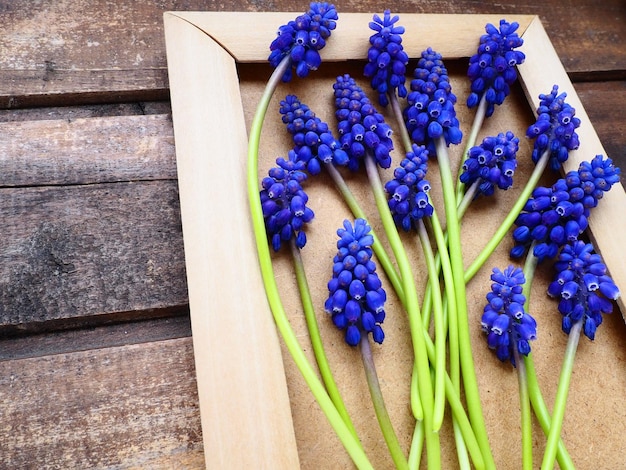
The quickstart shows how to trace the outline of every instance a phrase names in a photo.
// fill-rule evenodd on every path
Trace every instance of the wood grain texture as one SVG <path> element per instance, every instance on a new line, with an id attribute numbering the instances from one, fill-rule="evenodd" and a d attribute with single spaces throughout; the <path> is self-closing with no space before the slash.
<path id="1" fill-rule="evenodd" d="M 183 2 L 168 0 L 159 2 L 126 0 L 115 2 L 104 0 L 63 0 L 25 5 L 8 0 L 1 0 L 0 5 L 0 24 L 4 28 L 0 40 L 0 108 L 63 104 L 166 99 L 168 91 L 167 69 L 164 49 L 162 13 L 169 10 L 206 11 L 301 11 L 300 6 L 288 0 L 250 2 L 239 0 L 228 2 L 193 0 Z M 601 76 L 623 78 L 626 71 L 626 8 L 621 0 L 602 2 L 581 0 L 571 3 L 526 1 L 509 4 L 493 4 L 470 1 L 450 2 L 442 0 L 416 1 L 395 1 L 393 11 L 401 13 L 456 13 L 509 15 L 516 14 L 539 15 L 544 24 L 567 71 L 580 79 Z M 335 3 L 339 12 L 380 12 L 388 6 L 376 1 L 341 0 Z"/>
<path id="2" fill-rule="evenodd" d="M 153 115 L 149 116 L 124 116 L 95 119 L 82 118 L 71 120 L 27 121 L 0 124 L 0 148 L 4 149 L 0 156 L 0 172 L 3 176 L 0 187 L 91 184 L 96 183 L 140 181 L 176 180 L 175 154 L 170 115 Z"/>
<path id="3" fill-rule="evenodd" d="M 242 103 L 235 62 L 225 50 L 194 25 L 172 14 L 165 14 L 165 20 L 172 89 L 172 106 L 177 147 L 176 155 L 179 177 L 181 209 L 190 310 L 203 432 L 207 438 L 204 445 L 207 468 L 298 468 L 299 462 L 278 335 L 268 304 L 256 256 L 249 256 L 256 251 L 252 225 L 247 211 L 246 174 L 247 135 L 243 109 L 230 103 Z M 210 94 L 213 99 L 209 104 L 205 94 Z M 192 63 L 193 73 L 188 72 Z"/>
<path id="4" fill-rule="evenodd" d="M 0 109 L 0 122 L 9 122 L 43 120 L 53 120 L 62 119 L 70 122 L 77 119 L 95 117 L 130 116 L 160 114 L 171 114 L 171 109 L 169 101 L 140 101 L 128 103 L 87 105 L 75 106 L 41 107 L 33 108 Z"/>
<path id="5" fill-rule="evenodd" d="M 0 335 L 0 361 L 30 358 L 110 347 L 144 343 L 191 336 L 191 328 L 188 309 L 182 308 L 175 315 L 161 318 L 150 318 L 145 320 L 110 323 L 103 325 L 45 332 L 11 337 L 4 335 Z"/>
<path id="6" fill-rule="evenodd" d="M 626 102 L 626 81 L 604 81 L 602 82 L 582 82 L 574 83 L 574 87 L 606 151 L 607 156 L 611 157 L 623 170 L 621 177 L 623 185 L 626 177 L 626 132 L 620 131 L 620 126 L 623 119 Z"/>
<path id="7" fill-rule="evenodd" d="M 109 319 L 105 314 L 120 313 L 139 316 L 187 304 L 187 298 L 177 186 L 176 181 L 161 181 L 79 185 L 62 187 L 8 188 L 1 189 L 0 217 L 4 220 L 19 221 L 5 226 L 0 243 L 0 319 L 3 331 L 20 330 L 40 331 L 49 322 L 55 321 L 66 326 Z"/>
<path id="8" fill-rule="evenodd" d="M 0 403 L 2 410 L 0 441 L 3 468 L 28 468 L 47 469 L 70 468 L 148 468 L 152 469 L 203 468 L 202 434 L 200 424 L 191 339 L 184 338 L 142 344 L 52 355 L 35 358 L 0 362 Z"/>

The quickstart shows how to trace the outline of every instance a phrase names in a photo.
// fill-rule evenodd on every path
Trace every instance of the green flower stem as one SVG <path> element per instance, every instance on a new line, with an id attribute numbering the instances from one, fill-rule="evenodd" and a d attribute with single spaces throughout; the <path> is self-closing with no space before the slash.
<path id="1" fill-rule="evenodd" d="M 314 353 L 319 370 L 327 391 L 331 399 L 346 425 L 357 441 L 358 436 L 332 374 L 323 345 L 321 338 L 309 287 L 300 250 L 296 245 L 294 238 L 292 238 L 290 244 L 297 281 L 309 334 Z"/>
<path id="2" fill-rule="evenodd" d="M 388 93 L 389 101 L 396 121 L 400 130 L 400 134 L 403 145 L 405 149 L 405 153 L 412 152 L 412 140 L 407 130 L 398 98 L 395 92 L 393 93 Z"/>
<path id="3" fill-rule="evenodd" d="M 394 430 L 385 405 L 376 370 L 370 345 L 368 334 L 363 334 L 361 338 L 360 345 L 361 356 L 370 393 L 375 412 L 384 438 L 395 466 L 398 470 L 408 469 L 408 464 L 405 456 L 401 448 Z"/>
<path id="4" fill-rule="evenodd" d="M 535 188 L 547 165 L 549 158 L 549 149 L 540 158 L 524 188 L 508 214 L 496 232 L 487 244 L 465 272 L 465 282 L 467 283 L 476 274 L 506 235 L 526 203 L 532 192 Z"/>
<path id="5" fill-rule="evenodd" d="M 408 465 L 410 470 L 418 470 L 420 466 L 422 452 L 423 448 L 424 436 L 424 430 L 423 421 L 418 421 L 415 426 L 409 456 Z"/>
<path id="6" fill-rule="evenodd" d="M 473 359 L 469 329 L 469 325 L 460 232 L 460 225 L 457 213 L 457 204 L 450 162 L 444 137 L 438 137 L 435 142 L 441 177 L 449 241 L 448 241 L 453 278 L 455 295 L 457 302 L 458 332 L 458 339 L 461 365 L 461 373 L 471 422 L 486 463 L 487 468 L 495 468 L 485 424 Z"/>
<path id="7" fill-rule="evenodd" d="M 434 431 L 438 431 L 442 425 L 445 408 L 445 392 L 444 387 L 446 335 L 443 323 L 443 307 L 441 310 L 435 312 L 436 350 L 434 363 L 435 373 L 435 380 L 433 420 Z M 424 314 L 422 323 L 426 333 L 430 324 L 430 306 L 433 301 L 441 303 L 441 293 L 438 281 L 439 277 L 440 265 L 438 261 L 434 266 L 434 270 L 429 270 L 429 279 L 424 296 L 424 304 L 429 306 L 427 310 L 421 310 Z M 413 150 L 412 140 L 407 130 L 396 92 L 388 93 L 389 101 L 400 131 L 401 140 L 405 149 L 405 154 Z M 429 250 L 432 258 L 432 252 L 426 229 L 420 221 L 420 238 L 423 248 Z M 438 250 L 443 250 L 447 255 L 447 247 L 445 243 L 441 244 L 441 238 L 437 238 Z M 414 367 L 414 380 L 412 380 L 412 391 L 418 385 L 416 374 L 418 368 Z M 437 290 L 438 302 L 434 297 L 434 290 Z M 411 396 L 415 397 L 419 395 L 413 391 Z M 441 225 L 436 222 L 442 234 Z M 452 282 L 450 276 L 447 282 Z M 434 212 L 432 217 L 437 218 Z"/>
<path id="8" fill-rule="evenodd" d="M 259 144 L 263 122 L 272 96 L 284 72 L 290 65 L 290 60 L 286 57 L 274 71 L 267 84 L 263 94 L 257 106 L 249 134 L 247 172 L 247 187 L 251 218 L 255 237 L 261 273 L 267 297 L 277 328 L 283 339 L 287 348 L 316 400 L 342 443 L 355 464 L 360 469 L 373 469 L 358 440 L 354 437 L 338 412 L 321 382 L 306 357 L 289 322 L 280 297 L 273 270 L 259 194 L 258 173 L 258 162 Z"/>
<path id="9" fill-rule="evenodd" d="M 460 364 L 458 334 L 458 326 L 456 308 L 456 299 L 454 295 L 454 283 L 447 244 L 447 235 L 443 231 L 437 215 L 434 211 L 430 219 L 432 230 L 435 235 L 438 249 L 435 259 L 437 272 L 442 271 L 445 285 L 445 297 L 443 305 L 444 328 L 448 331 L 449 362 L 450 378 L 456 396 L 460 396 Z M 467 447 L 461 426 L 459 424 L 459 418 L 453 415 L 453 427 L 459 465 L 462 470 L 469 469 L 469 460 Z M 484 468 L 484 463 L 477 442 L 472 450 L 478 450 L 481 465 L 475 464 L 476 468 Z M 433 296 L 424 297 L 424 311 L 431 309 L 431 304 L 427 303 Z M 429 278 L 426 292 L 430 293 L 428 286 L 430 282 Z M 476 455 L 471 456 L 476 461 Z M 472 431 L 472 438 L 476 442 Z"/>
<path id="10" fill-rule="evenodd" d="M 460 358 L 458 332 L 457 299 L 455 295 L 455 284 L 446 236 L 443 231 L 439 218 L 434 209 L 430 220 L 432 229 L 435 236 L 438 252 L 435 261 L 440 263 L 441 269 L 443 276 L 445 288 L 445 296 L 443 307 L 444 322 L 447 317 L 448 342 L 449 354 L 448 362 L 449 362 L 450 377 L 457 393 L 460 394 Z M 428 306 L 429 311 L 432 307 Z"/>
<path id="11" fill-rule="evenodd" d="M 446 397 L 452 413 L 453 423 L 455 426 L 455 432 L 460 432 L 460 440 L 467 449 L 477 470 L 484 469 L 485 465 L 483 457 L 475 435 L 460 398 L 460 393 L 456 390 L 458 386 L 454 384 L 447 372 L 444 375 Z M 435 362 L 435 347 L 427 331 L 424 331 L 424 335 L 428 357 L 432 364 Z"/>
<path id="12" fill-rule="evenodd" d="M 479 103 L 470 132 L 466 140 L 466 144 L 459 168 L 459 175 L 461 174 L 463 165 L 468 155 L 471 148 L 475 146 L 479 132 L 482 127 L 486 114 L 487 104 L 486 95 L 484 92 Z M 457 202 L 461 201 L 463 197 L 465 189 L 465 185 L 459 181 L 456 188 L 457 192 L 456 193 Z"/>
<path id="13" fill-rule="evenodd" d="M 484 469 L 485 467 L 481 451 L 470 423 L 460 398 L 460 394 L 457 390 L 457 385 L 453 383 L 446 370 L 444 373 L 445 394 L 452 413 L 452 417 L 455 431 L 455 438 L 463 448 L 466 455 L 468 448 L 473 462 L 476 469 Z M 424 333 L 428 357 L 431 363 L 434 363 L 436 359 L 435 346 L 426 330 Z M 414 459 L 411 454 L 409 457 L 409 466 L 413 468 L 411 463 Z M 417 426 L 421 424 L 421 420 L 418 420 Z M 417 376 L 414 373 L 413 377 Z"/>
<path id="14" fill-rule="evenodd" d="M 418 373 L 417 364 L 414 362 L 411 379 L 410 396 L 410 400 L 411 410 L 413 415 L 415 419 L 419 422 L 423 421 L 424 417 L 424 414 L 421 401 L 420 401 L 418 385 Z"/>
<path id="15" fill-rule="evenodd" d="M 549 433 L 551 417 L 543 398 L 539 384 L 534 363 L 532 352 L 522 358 L 526 372 L 526 379 L 528 386 L 529 398 L 535 415 L 545 435 Z M 526 281 L 523 288 L 523 293 L 526 299 L 525 310 L 529 311 L 531 288 L 538 261 L 537 257 L 533 256 L 534 241 L 530 248 L 523 268 Z M 561 470 L 574 470 L 575 466 L 561 438 L 558 443 L 556 459 Z"/>
<path id="16" fill-rule="evenodd" d="M 541 393 L 531 352 L 523 359 L 525 366 L 531 404 L 535 415 L 545 435 L 548 435 L 551 424 L 551 418 L 548 410 Z M 558 443 L 556 458 L 561 470 L 574 470 L 575 466 L 561 438 Z"/>
<path id="17" fill-rule="evenodd" d="M 404 303 L 404 291 L 401 279 L 396 269 L 384 247 L 380 242 L 373 229 L 370 232 L 374 239 L 372 248 L 400 300 Z M 364 212 L 360 206 L 357 200 L 352 193 L 338 169 L 331 163 L 325 163 L 325 167 L 336 187 L 353 214 L 355 218 L 361 218 L 368 220 Z"/>
<path id="18" fill-rule="evenodd" d="M 458 201 L 457 212 L 460 219 L 464 216 L 466 211 L 476 195 L 478 191 L 482 179 L 479 179 L 472 183 L 465 193 L 460 201 Z"/>
<path id="19" fill-rule="evenodd" d="M 462 403 L 460 399 L 460 394 L 457 390 L 457 385 L 453 383 L 448 373 L 444 370 L 445 395 L 451 410 L 455 434 L 455 438 L 458 442 L 457 453 L 461 448 L 465 455 L 464 459 L 467 459 L 468 450 L 476 469 L 481 470 L 485 468 L 484 460 L 473 430 Z M 429 362 L 434 363 L 436 358 L 435 346 L 427 331 L 424 331 L 424 335 Z M 412 453 L 419 451 L 421 454 L 421 447 L 417 447 L 415 433 L 418 431 L 414 431 L 414 439 L 410 456 L 409 457 L 409 464 L 410 468 L 415 468 L 413 464 L 416 458 Z M 422 421 L 418 419 L 416 426 L 424 427 Z M 412 377 L 417 377 L 415 372 Z M 459 456 L 460 461 L 464 460 Z M 419 458 L 417 461 L 419 466 Z"/>
<path id="20" fill-rule="evenodd" d="M 456 420 L 453 420 L 453 428 L 457 453 L 457 457 L 459 465 L 459 470 L 471 470 L 471 465 L 469 459 L 468 451 L 460 429 L 458 424 Z M 482 455 L 479 454 L 479 455 L 482 460 Z M 484 467 L 484 461 L 483 463 L 483 469 Z M 477 450 L 480 452 L 480 449 Z"/>
<path id="21" fill-rule="evenodd" d="M 575 356 L 581 333 L 583 321 L 581 319 L 573 324 L 569 334 L 559 381 L 555 402 L 553 409 L 552 420 L 547 438 L 546 449 L 545 447 L 541 469 L 544 470 L 552 470 L 557 452 L 558 442 L 559 442 L 569 389 Z"/>
<path id="22" fill-rule="evenodd" d="M 519 392 L 521 416 L 522 446 L 522 470 L 533 470 L 533 451 L 532 432 L 531 411 L 528 387 L 524 362 L 521 358 L 519 352 L 514 347 L 514 356 L 518 374 Z"/>
<path id="23" fill-rule="evenodd" d="M 433 388 L 430 373 L 430 367 L 427 355 L 423 327 L 415 283 L 409 260 L 403 246 L 388 205 L 386 196 L 373 155 L 368 151 L 365 156 L 365 165 L 376 203 L 386 233 L 398 264 L 404 288 L 407 313 L 409 320 L 415 359 L 418 370 L 418 381 L 419 395 L 424 415 L 425 435 L 429 469 L 434 470 L 441 468 L 441 451 L 439 439 L 439 434 L 433 431 Z"/>
<path id="24" fill-rule="evenodd" d="M 433 426 L 433 431 L 439 431 L 443 422 L 445 403 L 445 384 L 446 350 L 447 336 L 444 329 L 442 299 L 439 278 L 435 263 L 435 259 L 427 232 L 423 221 L 421 219 L 417 224 L 419 236 L 425 256 L 429 278 L 431 281 L 431 294 L 433 299 L 433 303 L 435 338 L 435 357 L 434 370 L 435 374 L 434 393 Z"/>

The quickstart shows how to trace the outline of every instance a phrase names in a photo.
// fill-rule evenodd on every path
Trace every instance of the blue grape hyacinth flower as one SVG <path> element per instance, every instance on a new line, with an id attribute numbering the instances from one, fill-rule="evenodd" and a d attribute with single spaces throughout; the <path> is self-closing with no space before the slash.
<path id="1" fill-rule="evenodd" d="M 292 79 L 294 69 L 297 76 L 303 78 L 307 76 L 311 70 L 316 70 L 321 63 L 321 57 L 319 52 L 325 45 L 332 32 L 336 27 L 338 15 L 334 5 L 324 2 L 312 2 L 308 11 L 285 25 L 280 26 L 277 32 L 277 36 L 270 45 L 270 54 L 268 59 L 272 67 L 276 68 L 285 57 L 289 56 L 292 64 L 282 77 L 283 82 L 287 82 Z"/>
<path id="2" fill-rule="evenodd" d="M 537 187 L 532 194 L 515 222 L 517 228 L 512 232 L 515 245 L 509 254 L 514 258 L 521 258 L 534 240 L 535 244 L 533 252 L 540 262 L 547 258 L 554 258 L 562 246 L 577 239 L 587 227 L 590 211 L 611 187 L 620 180 L 620 169 L 614 166 L 610 158 L 604 159 L 602 155 L 598 155 L 589 162 L 582 162 L 578 170 L 568 172 L 565 177 L 560 179 L 551 187 Z"/>
<path id="3" fill-rule="evenodd" d="M 513 266 L 509 266 L 504 271 L 494 268 L 491 277 L 492 282 L 491 290 L 486 297 L 488 302 L 484 309 L 481 321 L 482 330 L 486 333 L 488 346 L 495 351 L 499 360 L 503 362 L 510 361 L 515 367 L 515 349 L 520 354 L 526 356 L 531 350 L 529 342 L 536 339 L 537 332 L 535 319 L 525 311 L 524 305 L 526 300 L 522 292 L 525 279 L 523 271 Z"/>
<path id="4" fill-rule="evenodd" d="M 493 113 L 496 105 L 501 105 L 510 93 L 510 87 L 517 79 L 516 66 L 524 62 L 525 55 L 515 49 L 523 45 L 523 41 L 516 32 L 519 27 L 517 22 L 509 23 L 502 19 L 498 28 L 492 24 L 486 24 L 486 33 L 480 37 L 480 42 L 477 53 L 470 57 L 467 75 L 471 81 L 471 92 L 467 100 L 467 107 L 472 108 L 478 105 L 484 94 L 487 104 L 485 116 L 490 117 Z"/>
<path id="5" fill-rule="evenodd" d="M 407 96 L 407 105 L 403 111 L 406 127 L 413 141 L 419 145 L 425 145 L 431 154 L 436 154 L 434 140 L 443 136 L 447 145 L 461 143 L 462 135 L 454 106 L 457 100 L 456 96 L 452 93 L 447 70 L 440 54 L 429 48 L 423 51 L 414 71 L 414 78 L 410 84 L 410 91 Z"/>
<path id="6" fill-rule="evenodd" d="M 374 240 L 370 232 L 371 228 L 364 219 L 357 218 L 353 227 L 349 220 L 344 220 L 343 227 L 337 230 L 338 239 L 337 244 L 338 251 L 333 260 L 333 271 L 332 278 L 328 283 L 329 296 L 325 303 L 325 311 L 330 314 L 335 327 L 345 331 L 345 342 L 351 346 L 357 346 L 363 335 L 371 334 L 374 341 L 380 344 L 384 341 L 384 333 L 381 326 L 385 318 L 384 304 L 386 300 L 386 293 L 376 272 L 376 266 L 372 259 L 372 251 L 371 246 Z"/>
<path id="7" fill-rule="evenodd" d="M 517 167 L 516 155 L 519 148 L 519 140 L 511 131 L 500 133 L 496 136 L 485 137 L 479 146 L 472 147 L 468 152 L 468 156 L 463 165 L 460 181 L 469 187 L 477 181 L 479 185 L 477 195 L 482 194 L 488 196 L 493 195 L 495 187 L 506 190 L 512 186 L 514 173 Z"/>
<path id="8" fill-rule="evenodd" d="M 369 99 L 351 76 L 346 74 L 338 77 L 333 85 L 335 101 L 336 116 L 338 124 L 339 139 L 343 149 L 347 152 L 349 159 L 347 166 L 352 171 L 357 171 L 367 151 L 372 152 L 378 165 L 382 168 L 389 168 L 392 160 L 390 154 L 394 147 L 391 139 L 392 131 L 391 127 L 385 123 L 384 118 L 376 109 Z"/>
<path id="9" fill-rule="evenodd" d="M 416 222 L 425 217 L 430 217 L 433 212 L 433 208 L 429 201 L 428 194 L 431 184 L 426 180 L 428 152 L 425 147 L 413 144 L 412 152 L 407 153 L 405 157 L 394 171 L 394 178 L 385 184 L 385 189 L 388 195 L 388 204 L 396 225 L 402 227 L 406 232 L 415 227 Z"/>
<path id="10" fill-rule="evenodd" d="M 553 281 L 548 288 L 548 295 L 559 299 L 558 309 L 562 316 L 562 328 L 565 333 L 569 334 L 574 323 L 582 322 L 583 332 L 589 339 L 593 340 L 598 326 L 603 322 L 602 314 L 611 313 L 613 308 L 612 301 L 617 299 L 620 294 L 619 289 L 607 273 L 607 269 L 600 255 L 594 252 L 592 244 L 577 240 L 564 246 L 554 266 L 557 273 Z"/>
<path id="11" fill-rule="evenodd" d="M 284 242 L 288 242 L 295 237 L 295 242 L 298 248 L 303 248 L 306 243 L 306 235 L 303 230 L 304 224 L 310 222 L 314 218 L 314 213 L 307 205 L 308 197 L 302 187 L 302 183 L 307 179 L 304 162 L 298 161 L 295 152 L 291 150 L 287 159 L 280 157 L 276 160 L 278 166 L 271 168 L 268 172 L 268 176 L 262 179 L 260 195 L 262 210 L 265 221 L 266 229 L 274 251 L 279 251 Z"/>
<path id="12" fill-rule="evenodd" d="M 580 119 L 575 116 L 575 109 L 565 102 L 566 93 L 558 94 L 558 86 L 554 85 L 550 94 L 539 94 L 540 105 L 537 109 L 538 117 L 535 124 L 529 126 L 526 134 L 528 138 L 535 139 L 532 155 L 533 162 L 537 163 L 545 151 L 550 151 L 550 158 L 549 162 L 551 169 L 558 171 L 562 163 L 566 161 L 569 155 L 569 151 L 577 149 L 579 145 L 578 135 L 574 130 L 580 126 Z"/>
<path id="13" fill-rule="evenodd" d="M 396 93 L 400 97 L 407 97 L 407 90 L 405 85 L 406 77 L 406 68 L 409 58 L 402 45 L 402 35 L 405 31 L 404 27 L 395 25 L 399 19 L 398 15 L 391 16 L 390 10 L 385 10 L 382 18 L 375 14 L 368 26 L 375 32 L 369 39 L 371 46 L 368 51 L 368 62 L 364 68 L 364 76 L 370 78 L 372 88 L 378 92 L 378 101 L 381 106 L 389 105 L 388 93 Z"/>
<path id="14" fill-rule="evenodd" d="M 285 99 L 280 102 L 280 111 L 282 119 L 293 138 L 296 159 L 305 163 L 307 171 L 313 175 L 319 174 L 321 170 L 321 164 L 332 163 L 342 166 L 347 164 L 349 159 L 347 154 L 341 147 L 339 142 L 330 130 L 328 124 L 320 120 L 311 109 L 294 95 L 287 95 Z"/>

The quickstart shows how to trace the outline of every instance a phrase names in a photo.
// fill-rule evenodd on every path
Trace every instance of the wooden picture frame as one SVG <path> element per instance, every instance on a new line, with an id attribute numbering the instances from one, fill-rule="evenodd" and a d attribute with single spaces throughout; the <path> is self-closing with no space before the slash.
<path id="1" fill-rule="evenodd" d="M 166 12 L 164 18 L 190 306 L 207 468 L 295 468 L 299 462 L 304 466 L 318 458 L 299 450 L 297 442 L 306 441 L 312 434 L 298 429 L 303 425 L 292 422 L 294 401 L 293 376 L 295 369 L 287 357 L 283 357 L 260 276 L 245 189 L 247 127 L 254 104 L 245 101 L 239 67 L 258 67 L 258 73 L 243 72 L 259 88 L 271 71 L 267 64 L 268 48 L 279 26 L 296 17 L 295 13 Z M 565 170 L 577 169 L 580 162 L 605 152 L 538 17 L 529 15 L 509 15 L 507 21 L 518 21 L 527 59 L 518 69 L 523 101 L 529 106 L 521 113 L 528 117 L 538 105 L 540 93 L 549 93 L 555 83 L 566 94 L 582 123 L 578 130 L 581 144 L 564 165 Z M 430 45 L 448 60 L 467 58 L 474 53 L 486 23 L 498 24 L 501 15 L 433 15 L 401 14 L 401 23 L 406 29 L 402 44 L 412 60 Z M 622 242 L 626 227 L 624 219 L 626 196 L 621 185 L 615 185 L 592 213 L 590 227 L 597 250 L 603 254 L 611 274 L 619 287 L 626 288 L 626 254 Z M 341 13 L 337 26 L 322 54 L 324 68 L 365 57 L 371 32 L 367 26 L 372 14 Z M 342 461 L 346 456 L 320 456 L 314 465 Z M 484 293 L 489 284 L 488 276 L 480 285 Z M 310 395 L 302 400 L 314 409 Z M 291 86 L 307 87 L 308 79 Z M 464 105 L 465 96 L 459 93 L 459 107 Z M 269 161 L 277 156 L 268 151 L 265 158 Z M 326 241 L 333 250 L 332 232 Z M 336 454 L 342 452 L 339 444 L 333 444 Z M 545 369 L 546 376 L 555 371 Z M 281 145 L 289 140 L 281 137 Z M 477 295 L 473 301 L 483 302 Z"/>

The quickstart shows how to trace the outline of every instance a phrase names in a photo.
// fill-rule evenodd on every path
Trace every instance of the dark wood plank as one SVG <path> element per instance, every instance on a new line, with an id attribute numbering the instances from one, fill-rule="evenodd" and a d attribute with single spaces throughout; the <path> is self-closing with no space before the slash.
<path id="1" fill-rule="evenodd" d="M 607 82 L 589 82 L 575 83 L 575 88 L 596 131 L 601 140 L 606 152 L 622 169 L 622 183 L 626 184 L 626 134 L 623 130 L 624 112 L 626 108 L 626 81 L 609 81 Z"/>
<path id="2" fill-rule="evenodd" d="M 168 314 L 171 309 L 187 305 L 187 296 L 177 184 L 174 180 L 80 185 L 63 187 L 7 188 L 0 190 L 0 219 L 14 221 L 4 227 L 0 245 L 0 324 L 4 332 L 37 331 L 47 328 Z"/>
<path id="3" fill-rule="evenodd" d="M 0 362 L 0 399 L 3 431 L 0 435 L 3 468 L 141 468 L 160 469 L 183 468 L 204 468 L 200 420 L 191 337 L 126 346 Z"/>
<path id="4" fill-rule="evenodd" d="M 147 180 L 176 179 L 174 139 L 170 115 L 152 115 L 148 116 L 126 116 L 91 119 L 32 121 L 0 123 L 0 173 L 2 177 L 0 187 L 23 186 L 84 184 L 121 181 L 143 181 Z"/>
<path id="5" fill-rule="evenodd" d="M 0 0 L 0 23 L 4 27 L 0 39 L 0 108 L 86 103 L 166 99 L 168 86 L 162 19 L 163 12 L 169 10 L 300 11 L 304 8 L 288 0 L 250 2 L 237 0 L 225 4 L 198 0 L 181 3 L 173 0 L 159 2 L 126 0 L 115 2 L 104 0 L 61 0 L 53 4 L 45 3 L 26 4 L 7 0 Z M 402 1 L 394 3 L 395 12 L 430 13 L 499 13 L 503 15 L 518 13 L 539 15 L 567 71 L 578 80 L 598 76 L 624 78 L 626 71 L 626 7 L 621 0 L 598 2 L 591 0 L 578 0 L 575 4 L 556 1 L 539 2 L 532 0 L 495 4 L 470 1 L 429 0 L 424 2 Z M 357 2 L 347 0 L 335 2 L 339 12 L 380 12 L 389 5 L 373 0 Z"/>
<path id="6" fill-rule="evenodd" d="M 98 326 L 46 332 L 38 334 L 29 334 L 21 336 L 7 337 L 0 336 L 0 361 L 30 358 L 110 347 L 144 343 L 191 336 L 191 327 L 188 309 L 184 308 L 175 316 L 137 321 L 131 321 Z"/>
<path id="7" fill-rule="evenodd" d="M 76 106 L 66 106 L 10 109 L 0 109 L 0 122 L 34 121 L 37 120 L 54 120 L 61 119 L 70 122 L 79 119 L 98 117 L 105 117 L 160 114 L 171 114 L 171 107 L 169 101 L 147 101 L 145 102 L 139 102 L 108 104 L 103 104 Z"/>

